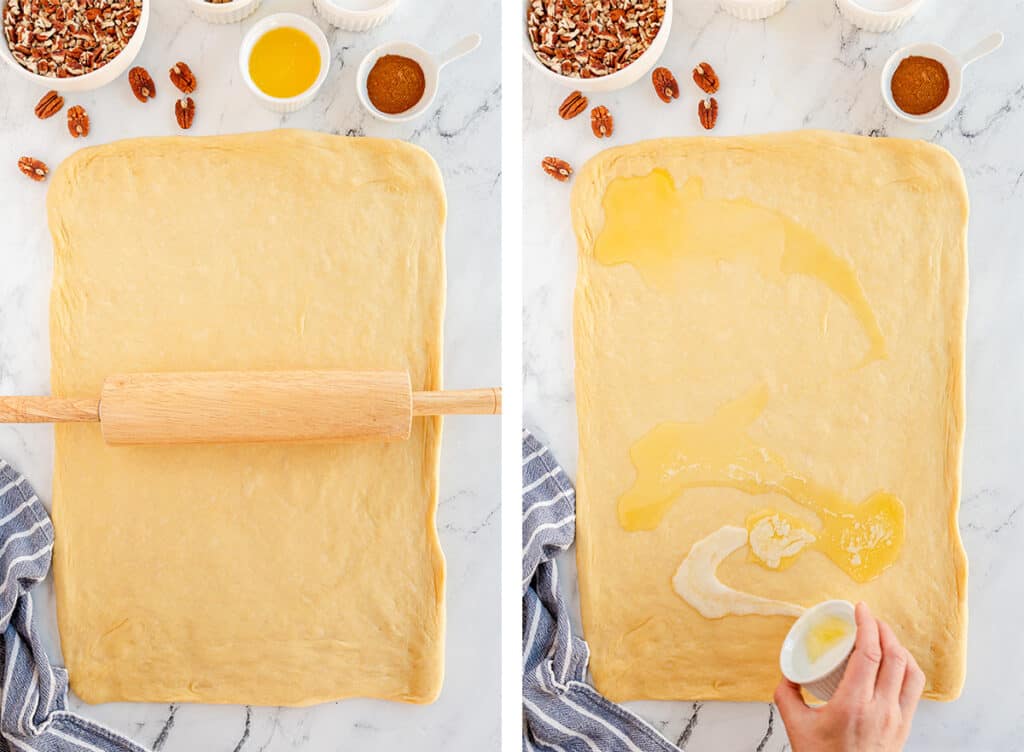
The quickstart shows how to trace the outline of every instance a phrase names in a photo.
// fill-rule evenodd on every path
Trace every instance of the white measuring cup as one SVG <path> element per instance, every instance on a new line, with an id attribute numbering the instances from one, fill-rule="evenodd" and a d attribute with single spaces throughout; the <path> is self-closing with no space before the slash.
<path id="1" fill-rule="evenodd" d="M 881 87 L 883 99 L 891 111 L 904 121 L 916 123 L 932 122 L 948 115 L 956 105 L 961 95 L 963 86 L 963 74 L 968 65 L 998 49 L 1003 44 L 1004 36 L 1000 31 L 986 37 L 971 48 L 958 55 L 935 43 L 917 43 L 904 47 L 893 54 L 882 68 L 881 79 Z M 949 78 L 949 90 L 945 99 L 937 108 L 925 114 L 917 115 L 906 113 L 898 107 L 893 98 L 891 88 L 892 77 L 900 62 L 911 56 L 921 56 L 935 59 L 944 66 Z"/>
<path id="2" fill-rule="evenodd" d="M 411 120 L 419 116 L 431 106 L 437 94 L 441 70 L 450 63 L 475 50 L 481 44 L 481 36 L 476 33 L 466 36 L 440 55 L 435 55 L 413 44 L 405 42 L 391 42 L 379 46 L 366 55 L 359 65 L 356 78 L 358 96 L 364 107 L 374 116 L 387 122 L 402 122 Z M 379 59 L 388 54 L 399 55 L 410 58 L 418 63 L 423 70 L 425 81 L 424 93 L 418 103 L 404 112 L 393 114 L 381 112 L 370 101 L 367 90 L 367 79 L 370 71 Z"/>

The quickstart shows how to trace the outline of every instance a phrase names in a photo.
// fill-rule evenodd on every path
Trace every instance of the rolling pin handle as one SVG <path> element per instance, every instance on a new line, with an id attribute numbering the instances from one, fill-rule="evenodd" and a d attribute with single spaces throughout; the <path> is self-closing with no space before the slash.
<path id="1" fill-rule="evenodd" d="M 0 423 L 56 423 L 79 422 L 96 422 L 100 421 L 99 408 L 99 401 L 95 399 L 74 399 L 46 396 L 10 396 L 0 398 Z"/>
<path id="2" fill-rule="evenodd" d="M 412 413 L 414 417 L 424 416 L 466 414 L 491 415 L 501 413 L 501 388 L 480 388 L 476 389 L 417 392 L 413 392 Z"/>

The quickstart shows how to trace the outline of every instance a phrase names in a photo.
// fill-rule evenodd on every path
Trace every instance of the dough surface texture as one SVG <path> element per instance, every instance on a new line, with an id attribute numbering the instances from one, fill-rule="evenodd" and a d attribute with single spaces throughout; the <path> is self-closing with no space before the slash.
<path id="1" fill-rule="evenodd" d="M 778 651 L 793 618 L 782 614 L 736 613 L 733 605 L 759 598 L 805 608 L 832 597 L 865 602 L 896 631 L 928 676 L 925 697 L 948 700 L 960 695 L 965 671 L 967 564 L 958 529 L 964 411 L 964 335 L 967 293 L 967 194 L 960 167 L 946 151 L 922 142 L 806 131 L 748 137 L 662 139 L 604 150 L 577 173 L 570 204 L 579 253 L 574 315 L 576 401 L 578 414 L 577 556 L 584 635 L 591 647 L 591 672 L 598 688 L 615 701 L 643 699 L 769 701 L 779 677 Z M 715 570 L 723 587 L 746 595 L 716 595 L 707 619 L 673 587 L 673 577 L 709 560 L 707 547 L 727 535 L 736 545 Z"/>
<path id="2" fill-rule="evenodd" d="M 95 425 L 57 425 L 54 474 L 55 576 L 60 636 L 72 687 L 88 703 L 123 701 L 305 705 L 356 696 L 420 703 L 433 701 L 442 686 L 444 633 L 444 561 L 435 529 L 441 421 L 415 419 L 409 441 L 392 443 L 109 447 Z M 445 199 L 439 169 L 427 153 L 405 143 L 289 130 L 230 136 L 137 139 L 86 149 L 70 157 L 54 175 L 47 202 L 55 262 L 51 304 L 52 390 L 57 396 L 98 396 L 103 378 L 115 372 L 312 369 L 408 370 L 414 390 L 441 388 Z"/>

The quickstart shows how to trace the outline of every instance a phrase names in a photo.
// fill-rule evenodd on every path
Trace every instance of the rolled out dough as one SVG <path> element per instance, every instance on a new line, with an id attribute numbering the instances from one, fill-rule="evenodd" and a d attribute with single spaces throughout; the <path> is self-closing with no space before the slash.
<path id="1" fill-rule="evenodd" d="M 967 199 L 962 173 L 950 154 L 927 143 L 799 131 L 758 137 L 657 140 L 606 150 L 577 174 L 571 205 L 579 252 L 575 308 L 576 394 L 579 424 L 577 552 L 583 622 L 596 686 L 613 699 L 768 700 L 779 678 L 778 651 L 792 617 L 732 614 L 707 619 L 674 591 L 672 577 L 695 543 L 774 509 L 799 522 L 820 539 L 822 519 L 807 506 L 822 490 L 851 504 L 865 498 L 878 518 L 859 527 L 839 526 L 831 539 L 833 560 L 811 546 L 773 569 L 743 549 L 727 557 L 716 572 L 725 585 L 755 596 L 807 606 L 831 597 L 865 601 L 892 626 L 927 674 L 926 697 L 949 700 L 959 695 L 965 674 L 966 560 L 957 528 L 962 448 Z M 688 436 L 696 451 L 728 455 L 728 431 L 709 436 L 706 448 L 693 431 L 750 394 L 766 396 L 743 429 L 736 462 L 701 478 L 700 459 L 679 453 L 662 476 L 649 466 L 642 486 L 631 452 L 652 442 L 672 459 L 671 436 Z M 609 207 L 636 205 L 639 215 L 657 203 L 638 192 L 652 188 L 652 181 L 675 187 L 636 235 L 622 216 L 609 217 Z M 873 555 L 860 549 L 873 536 L 884 541 Z M 675 491 L 659 499 L 650 489 L 675 483 Z M 905 540 L 897 531 L 905 507 Z"/>
<path id="2" fill-rule="evenodd" d="M 443 671 L 444 563 L 435 528 L 441 421 L 417 418 L 405 443 L 107 447 L 96 425 L 57 426 L 54 482 L 55 572 L 61 642 L 73 689 L 87 702 L 130 701 L 304 705 L 353 696 L 430 703 L 440 691 Z M 424 151 L 402 142 L 286 131 L 220 137 L 139 139 L 79 151 L 55 172 L 48 199 L 55 258 L 51 311 L 52 387 L 56 395 L 97 396 L 104 377 L 113 372 L 316 368 L 409 370 L 414 389 L 439 389 L 445 277 L 443 255 L 445 199 L 438 167 Z"/>

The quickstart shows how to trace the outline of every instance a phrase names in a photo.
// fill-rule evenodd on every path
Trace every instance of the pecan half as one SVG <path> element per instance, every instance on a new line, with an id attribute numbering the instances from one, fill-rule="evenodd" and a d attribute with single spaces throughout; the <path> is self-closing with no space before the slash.
<path id="1" fill-rule="evenodd" d="M 67 119 L 68 129 L 72 137 L 84 137 L 89 135 L 90 127 L 90 122 L 87 114 L 82 106 L 72 106 L 67 113 Z"/>
<path id="2" fill-rule="evenodd" d="M 698 106 L 698 113 L 701 124 L 706 130 L 710 130 L 714 128 L 718 117 L 718 104 L 714 96 L 706 100 L 701 100 Z"/>
<path id="3" fill-rule="evenodd" d="M 613 133 L 614 121 L 606 106 L 597 106 L 591 112 L 591 125 L 594 135 L 598 138 L 610 137 Z"/>
<path id="4" fill-rule="evenodd" d="M 34 109 L 35 115 L 40 119 L 46 119 L 52 116 L 58 112 L 63 108 L 65 101 L 56 91 L 49 91 L 39 100 Z"/>
<path id="5" fill-rule="evenodd" d="M 658 96 L 663 102 L 668 103 L 673 99 L 679 97 L 679 89 L 677 81 L 671 71 L 665 67 L 658 67 L 652 73 L 652 82 Z"/>
<path id="6" fill-rule="evenodd" d="M 544 158 L 541 165 L 545 173 L 557 180 L 561 182 L 566 182 L 571 176 L 573 171 L 571 166 L 565 161 L 558 158 L 549 156 Z"/>
<path id="7" fill-rule="evenodd" d="M 195 114 L 195 103 L 191 97 L 186 97 L 177 100 L 175 104 L 175 114 L 179 127 L 183 129 L 190 129 L 193 123 Z"/>
<path id="8" fill-rule="evenodd" d="M 694 82 L 707 94 L 713 94 L 719 89 L 720 81 L 714 69 L 706 62 L 700 62 L 694 69 L 692 74 Z"/>
<path id="9" fill-rule="evenodd" d="M 579 91 L 573 91 L 561 104 L 558 111 L 561 118 L 567 120 L 574 118 L 586 109 L 588 104 L 588 99 Z"/>
<path id="10" fill-rule="evenodd" d="M 38 182 L 45 180 L 48 174 L 48 168 L 46 164 L 39 160 L 28 156 L 19 157 L 18 163 L 18 167 L 21 172 L 28 177 Z"/>
<path id="11" fill-rule="evenodd" d="M 179 61 L 169 70 L 169 76 L 171 81 L 182 93 L 189 94 L 195 91 L 197 83 L 196 78 L 190 68 L 186 63 Z"/>
<path id="12" fill-rule="evenodd" d="M 135 66 L 129 72 L 129 82 L 134 95 L 139 101 L 144 103 L 155 96 L 155 85 L 152 78 L 148 72 L 140 66 Z"/>

